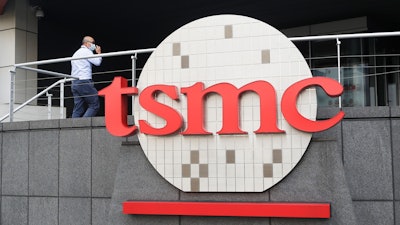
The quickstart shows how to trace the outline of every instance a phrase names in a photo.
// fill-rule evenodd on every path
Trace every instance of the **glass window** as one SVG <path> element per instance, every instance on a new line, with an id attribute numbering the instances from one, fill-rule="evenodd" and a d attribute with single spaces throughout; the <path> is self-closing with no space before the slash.
<path id="1" fill-rule="evenodd" d="M 344 92 L 342 95 L 342 107 L 370 106 L 398 106 L 400 103 L 400 91 L 399 87 L 400 79 L 400 37 L 390 37 L 388 38 L 358 38 L 341 40 L 340 50 L 341 52 L 341 71 L 341 82 L 344 88 Z M 332 78 L 337 80 L 338 73 L 337 64 L 337 52 L 336 39 L 329 41 L 314 41 L 310 42 L 311 53 L 309 62 L 313 76 L 323 76 Z M 317 90 L 318 101 L 320 107 L 338 107 L 338 99 L 333 99 L 329 97 L 321 90 Z"/>

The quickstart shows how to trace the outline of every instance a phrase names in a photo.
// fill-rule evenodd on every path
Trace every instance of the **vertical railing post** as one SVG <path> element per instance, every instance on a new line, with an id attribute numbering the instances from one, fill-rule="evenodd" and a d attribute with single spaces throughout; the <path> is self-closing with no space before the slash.
<path id="1" fill-rule="evenodd" d="M 10 97 L 9 114 L 9 121 L 12 122 L 13 122 L 13 113 L 14 109 L 15 95 L 15 84 L 16 68 L 10 70 Z"/>
<path id="2" fill-rule="evenodd" d="M 340 59 L 341 55 L 340 50 L 341 40 L 340 42 L 339 38 L 336 38 L 337 52 L 337 59 L 338 75 L 338 82 L 341 83 L 341 63 Z M 342 100 L 340 95 L 339 98 L 339 108 L 342 109 Z"/>
<path id="3" fill-rule="evenodd" d="M 136 87 L 136 67 L 137 53 L 135 53 L 135 54 L 131 56 L 132 64 L 132 87 Z M 133 116 L 134 108 L 134 96 L 132 96 L 132 114 Z"/>
<path id="4" fill-rule="evenodd" d="M 47 117 L 49 120 L 52 119 L 52 96 L 54 95 L 50 94 L 48 93 L 50 92 L 46 92 L 48 106 L 48 110 L 47 111 L 48 115 Z"/>
<path id="5" fill-rule="evenodd" d="M 60 115 L 60 119 L 64 119 L 64 86 L 66 79 L 65 77 L 64 79 L 60 84 L 60 113 L 59 111 Z"/>

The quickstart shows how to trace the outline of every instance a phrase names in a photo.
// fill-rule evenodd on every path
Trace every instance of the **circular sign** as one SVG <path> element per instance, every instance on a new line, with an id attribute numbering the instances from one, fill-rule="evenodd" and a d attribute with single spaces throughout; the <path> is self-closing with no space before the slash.
<path id="1" fill-rule="evenodd" d="M 179 98 L 173 101 L 166 93 L 158 92 L 153 96 L 156 101 L 173 109 L 181 114 L 183 121 L 182 129 L 173 135 L 161 136 L 150 135 L 139 132 L 138 136 L 142 149 L 150 162 L 162 177 L 181 190 L 187 192 L 261 192 L 267 190 L 285 177 L 293 169 L 303 156 L 310 142 L 312 134 L 293 129 L 281 113 L 281 99 L 284 92 L 290 85 L 301 80 L 312 77 L 310 70 L 302 55 L 292 42 L 280 32 L 266 23 L 245 16 L 229 15 L 219 15 L 204 18 L 194 21 L 180 28 L 167 37 L 156 49 L 149 58 L 140 76 L 137 87 L 140 91 L 149 86 L 159 84 L 177 86 Z M 204 129 L 211 134 L 205 135 L 186 135 L 182 134 L 188 125 L 188 96 L 178 91 L 202 81 L 204 90 L 216 84 L 229 83 L 238 89 L 254 81 L 267 81 L 275 91 L 275 96 L 268 95 L 268 99 L 276 99 L 276 107 L 276 125 L 282 132 L 260 134 L 255 132 L 260 126 L 260 101 L 262 93 L 248 91 L 239 95 L 238 108 L 240 129 L 248 133 L 238 134 L 218 134 L 222 127 L 230 124 L 222 118 L 231 112 L 223 112 L 224 99 L 220 94 L 213 91 L 204 95 L 202 101 L 204 112 L 200 112 L 205 118 L 198 118 L 199 121 L 203 120 Z M 315 121 L 317 108 L 315 88 L 310 88 L 301 92 L 297 101 L 297 109 L 304 117 Z M 167 124 L 164 119 L 143 109 L 136 98 L 134 111 L 135 123 L 142 119 L 155 128 L 162 128 Z"/>

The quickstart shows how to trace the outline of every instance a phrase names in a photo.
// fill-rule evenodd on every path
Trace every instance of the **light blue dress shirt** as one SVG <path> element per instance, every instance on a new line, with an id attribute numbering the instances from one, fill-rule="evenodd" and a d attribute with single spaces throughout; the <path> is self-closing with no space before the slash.
<path id="1" fill-rule="evenodd" d="M 77 77 L 81 80 L 87 80 L 92 79 L 92 64 L 96 66 L 100 65 L 102 61 L 102 57 L 98 57 L 94 58 L 82 59 L 76 60 L 72 60 L 71 63 L 72 70 L 71 71 L 71 75 L 75 77 Z M 82 45 L 80 49 L 79 49 L 74 53 L 72 57 L 74 58 L 83 57 L 94 55 L 92 51 L 87 48 L 86 46 Z"/>

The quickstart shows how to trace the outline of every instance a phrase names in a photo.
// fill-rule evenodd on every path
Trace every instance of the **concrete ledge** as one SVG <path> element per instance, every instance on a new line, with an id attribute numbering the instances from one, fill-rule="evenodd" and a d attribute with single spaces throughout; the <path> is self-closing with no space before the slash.
<path id="1" fill-rule="evenodd" d="M 21 122 L 12 122 L 2 123 L 3 125 L 3 131 L 7 131 L 22 130 L 28 130 L 29 128 L 29 122 L 25 121 Z"/>
<path id="2" fill-rule="evenodd" d="M 58 119 L 50 120 L 42 120 L 28 121 L 8 122 L 0 123 L 0 131 L 26 130 L 33 129 L 47 129 L 68 128 L 91 127 L 105 127 L 105 119 L 102 115 L 101 117 L 77 118 Z M 128 125 L 134 125 L 134 116 L 128 116 Z"/>
<path id="3" fill-rule="evenodd" d="M 400 107 L 390 107 L 390 111 L 391 117 L 400 117 Z"/>
<path id="4" fill-rule="evenodd" d="M 391 107 L 385 106 L 379 106 L 377 107 L 344 107 L 343 110 L 345 113 L 345 119 L 356 118 L 389 118 L 394 113 L 398 116 L 400 116 L 400 108 L 397 107 L 392 109 Z M 325 119 L 330 118 L 335 115 L 339 112 L 339 108 L 334 108 L 324 107 L 322 108 L 318 108 L 317 114 L 317 118 L 320 119 Z"/>
<path id="5" fill-rule="evenodd" d="M 317 110 L 317 119 L 325 119 L 333 117 L 335 115 L 339 112 L 339 108 L 335 107 L 324 107 L 320 108 L 320 106 Z"/>
<path id="6" fill-rule="evenodd" d="M 96 127 L 105 127 L 105 117 L 101 116 L 97 117 L 81 118 L 69 118 L 60 120 L 60 128 L 67 128 L 76 127 L 74 128 L 81 127 L 91 127 L 89 126 Z M 127 123 L 128 121 L 128 125 L 133 125 L 134 123 L 134 117 L 132 116 L 128 116 Z"/>
<path id="7" fill-rule="evenodd" d="M 94 127 L 105 127 L 105 118 L 103 117 L 92 117 L 91 120 L 91 125 Z"/>
<path id="8" fill-rule="evenodd" d="M 380 106 L 376 107 L 346 107 L 342 110 L 346 113 L 345 118 L 386 118 L 390 117 L 390 107 L 384 106 Z"/>
<path id="9" fill-rule="evenodd" d="M 42 121 L 30 121 L 30 129 L 44 129 L 59 128 L 60 126 L 60 120 L 44 120 Z"/>
<path id="10" fill-rule="evenodd" d="M 72 128 L 85 127 L 90 127 L 92 123 L 91 124 L 92 118 L 88 117 L 89 118 L 71 118 L 60 120 L 60 128 Z"/>

